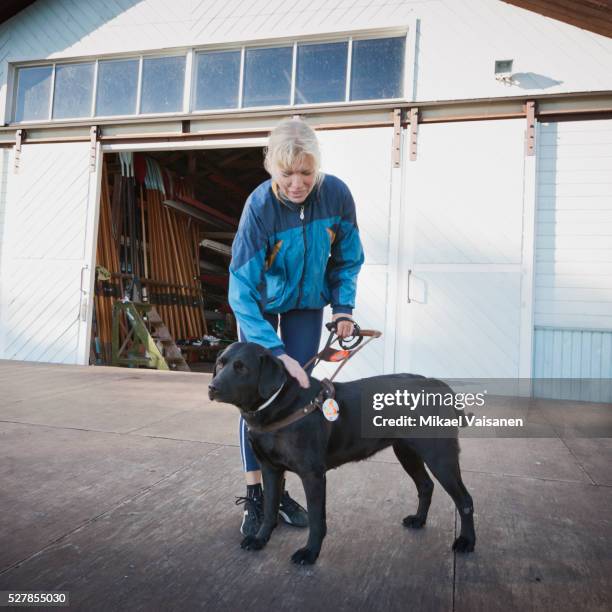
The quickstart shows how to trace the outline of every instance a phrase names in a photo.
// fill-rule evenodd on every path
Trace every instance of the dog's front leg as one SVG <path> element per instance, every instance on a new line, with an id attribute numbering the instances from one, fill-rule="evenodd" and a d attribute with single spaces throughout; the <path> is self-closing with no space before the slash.
<path id="1" fill-rule="evenodd" d="M 326 524 L 326 481 L 325 470 L 319 470 L 300 475 L 302 480 L 306 496 L 309 525 L 309 536 L 306 546 L 296 551 L 291 558 L 293 562 L 301 565 L 310 564 L 314 564 L 319 555 L 324 537 L 325 537 L 327 529 Z"/>
<path id="2" fill-rule="evenodd" d="M 255 536 L 246 536 L 241 543 L 241 548 L 249 550 L 260 550 L 266 545 L 270 537 L 272 531 L 277 525 L 283 473 L 283 470 L 278 470 L 264 464 L 261 467 L 262 471 L 264 494 L 264 520 L 259 530 Z"/>

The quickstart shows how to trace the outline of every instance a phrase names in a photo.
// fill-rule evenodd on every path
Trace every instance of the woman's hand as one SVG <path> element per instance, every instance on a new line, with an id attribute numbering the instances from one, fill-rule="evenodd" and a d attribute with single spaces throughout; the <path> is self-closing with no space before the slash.
<path id="1" fill-rule="evenodd" d="M 342 321 L 337 324 L 337 328 L 336 333 L 338 337 L 343 338 L 352 336 L 354 329 L 354 324 L 350 321 Z M 352 319 L 352 315 L 340 313 L 332 315 L 332 322 L 336 320 L 341 317 L 347 317 Z"/>
<path id="2" fill-rule="evenodd" d="M 299 362 L 292 358 L 287 354 L 279 355 L 279 359 L 284 363 L 285 367 L 290 375 L 297 379 L 301 387 L 305 388 L 309 388 L 310 385 L 308 376 L 304 370 L 300 365 Z"/>

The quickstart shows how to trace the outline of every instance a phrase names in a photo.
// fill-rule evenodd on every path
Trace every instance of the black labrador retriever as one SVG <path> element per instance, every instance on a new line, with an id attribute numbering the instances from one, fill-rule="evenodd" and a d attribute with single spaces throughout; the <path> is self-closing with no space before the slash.
<path id="1" fill-rule="evenodd" d="M 402 524 L 410 528 L 422 528 L 425 524 L 434 486 L 425 468 L 425 464 L 455 502 L 461 521 L 460 536 L 454 541 L 453 550 L 460 552 L 473 552 L 475 541 L 472 499 L 462 481 L 458 457 L 459 447 L 455 427 L 453 436 L 432 438 L 368 438 L 361 435 L 361 393 L 364 383 L 393 382 L 399 389 L 418 390 L 424 380 L 450 390 L 442 381 L 404 374 L 380 376 L 344 383 L 335 383 L 335 398 L 339 406 L 340 419 L 329 422 L 318 409 L 303 418 L 274 431 L 261 431 L 309 405 L 321 389 L 321 382 L 310 377 L 311 388 L 303 389 L 286 371 L 282 362 L 258 344 L 235 342 L 218 357 L 209 390 L 209 399 L 236 405 L 249 426 L 249 436 L 255 454 L 261 465 L 264 490 L 264 520 L 257 535 L 245 537 L 241 544 L 243 549 L 258 550 L 265 546 L 277 521 L 283 474 L 285 470 L 294 471 L 301 479 L 305 490 L 309 520 L 309 534 L 307 544 L 292 555 L 292 560 L 299 564 L 313 564 L 319 555 L 326 532 L 326 472 L 348 462 L 362 460 L 389 446 L 393 447 L 396 457 L 416 485 L 419 500 L 416 514 L 405 517 Z"/>

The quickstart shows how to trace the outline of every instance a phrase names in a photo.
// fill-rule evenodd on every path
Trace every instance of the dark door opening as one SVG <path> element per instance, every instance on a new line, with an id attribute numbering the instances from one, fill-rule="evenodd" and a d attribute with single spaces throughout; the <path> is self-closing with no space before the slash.
<path id="1" fill-rule="evenodd" d="M 236 323 L 227 299 L 231 246 L 246 199 L 252 190 L 269 177 L 263 168 L 263 149 L 239 148 L 109 154 L 104 157 L 97 247 L 95 299 L 90 364 L 210 371 L 217 353 L 236 338 Z M 163 355 L 166 366 L 156 361 L 157 350 Z"/>

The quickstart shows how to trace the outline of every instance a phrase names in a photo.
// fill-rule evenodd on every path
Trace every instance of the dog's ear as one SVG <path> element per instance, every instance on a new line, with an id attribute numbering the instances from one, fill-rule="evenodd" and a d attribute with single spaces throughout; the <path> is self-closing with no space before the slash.
<path id="1" fill-rule="evenodd" d="M 266 399 L 270 397 L 285 383 L 287 376 L 283 363 L 271 354 L 267 352 L 260 356 L 260 374 L 259 378 L 258 391 L 261 398 Z"/>

